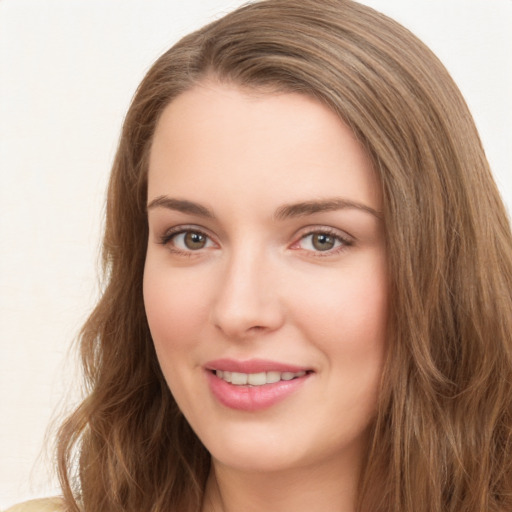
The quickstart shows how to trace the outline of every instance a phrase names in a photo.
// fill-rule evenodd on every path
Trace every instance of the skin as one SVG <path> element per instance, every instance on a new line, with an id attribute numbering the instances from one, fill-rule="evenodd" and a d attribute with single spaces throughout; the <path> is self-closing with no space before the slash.
<path id="1" fill-rule="evenodd" d="M 144 278 L 144 297 L 147 316 L 161 368 L 179 407 L 212 456 L 212 469 L 207 486 L 204 511 L 353 511 L 357 482 L 368 440 L 368 429 L 374 415 L 386 346 L 387 290 L 386 256 L 379 187 L 370 160 L 347 126 L 329 109 L 305 95 L 256 92 L 207 80 L 184 93 L 167 106 L 157 126 L 150 154 L 148 185 L 148 219 L 150 232 Z M 211 393 L 204 364 L 218 358 L 245 360 L 260 358 L 306 367 L 312 371 L 299 389 L 278 403 L 261 411 L 240 411 L 222 405 Z M 283 205 L 329 200 L 332 208 L 322 211 L 283 209 Z M 203 215 L 204 211 L 183 211 L 183 203 L 169 202 L 169 198 L 192 202 L 209 211 L 212 216 Z M 349 202 L 343 208 L 333 206 L 333 199 Z M 200 244 L 190 244 L 195 232 L 200 234 Z M 325 231 L 331 238 L 320 238 Z"/>

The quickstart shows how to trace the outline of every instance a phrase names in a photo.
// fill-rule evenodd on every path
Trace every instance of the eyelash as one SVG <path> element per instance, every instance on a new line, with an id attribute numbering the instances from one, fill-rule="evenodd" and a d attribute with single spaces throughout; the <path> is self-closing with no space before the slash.
<path id="1" fill-rule="evenodd" d="M 353 239 L 343 235 L 336 230 L 323 227 L 321 228 L 308 228 L 308 231 L 302 234 L 298 240 L 291 245 L 291 250 L 302 250 L 297 245 L 309 237 L 316 235 L 324 235 L 332 237 L 338 245 L 331 249 L 323 251 L 319 250 L 305 250 L 306 252 L 311 253 L 316 257 L 326 257 L 335 255 L 341 253 L 354 244 Z M 168 231 L 160 238 L 159 243 L 164 246 L 167 246 L 171 252 L 183 256 L 190 257 L 194 256 L 194 253 L 199 253 L 202 249 L 192 250 L 194 249 L 184 250 L 180 249 L 169 243 L 179 235 L 190 233 L 195 233 L 203 236 L 212 242 L 212 237 L 202 230 L 197 228 L 184 226 L 179 226 Z"/>
<path id="2" fill-rule="evenodd" d="M 324 227 L 318 228 L 310 227 L 305 233 L 301 235 L 297 242 L 292 245 L 292 249 L 307 238 L 316 235 L 325 235 L 333 238 L 335 242 L 340 244 L 336 247 L 336 246 L 331 249 L 323 251 L 317 250 L 306 250 L 307 252 L 311 252 L 316 257 L 327 257 L 339 254 L 355 243 L 353 239 L 343 235 L 337 230 Z M 300 248 L 296 249 L 300 251 Z"/>
<path id="3" fill-rule="evenodd" d="M 200 252 L 200 249 L 196 250 L 195 251 L 191 249 L 187 250 L 183 250 L 178 248 L 170 243 L 173 239 L 182 234 L 193 233 L 198 234 L 204 236 L 208 240 L 212 241 L 212 237 L 210 236 L 202 230 L 191 226 L 178 226 L 167 231 L 164 235 L 160 237 L 159 243 L 162 245 L 167 246 L 170 251 L 175 254 L 182 256 L 191 257 Z"/>

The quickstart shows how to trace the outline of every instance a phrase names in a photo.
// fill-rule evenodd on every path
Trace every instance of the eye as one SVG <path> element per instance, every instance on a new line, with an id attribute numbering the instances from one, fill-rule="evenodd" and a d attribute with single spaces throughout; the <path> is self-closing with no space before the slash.
<path id="1" fill-rule="evenodd" d="M 313 233 L 308 235 L 307 235 L 301 239 L 303 243 L 304 248 L 309 250 L 324 251 L 332 250 L 334 247 L 339 246 L 341 242 L 335 236 L 325 233 Z"/>
<path id="2" fill-rule="evenodd" d="M 331 255 L 343 250 L 349 246 L 353 245 L 353 241 L 347 237 L 342 236 L 340 233 L 326 230 L 317 230 L 303 235 L 292 247 L 292 249 L 299 249 L 316 253 L 325 253 L 325 255 Z"/>
<path id="3" fill-rule="evenodd" d="M 187 249 L 194 250 L 198 250 L 204 248 L 207 244 L 208 238 L 204 234 L 199 232 L 188 231 L 177 235 L 172 239 L 176 245 L 183 245 Z"/>
<path id="4" fill-rule="evenodd" d="M 174 252 L 186 252 L 197 251 L 215 246 L 215 245 L 208 235 L 198 230 L 188 229 L 179 229 L 181 230 L 168 233 L 162 238 L 161 243 L 170 247 Z"/>

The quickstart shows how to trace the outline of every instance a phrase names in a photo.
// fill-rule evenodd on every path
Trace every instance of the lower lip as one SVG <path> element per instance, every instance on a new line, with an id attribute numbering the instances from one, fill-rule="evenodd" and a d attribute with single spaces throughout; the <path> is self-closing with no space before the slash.
<path id="1" fill-rule="evenodd" d="M 309 373 L 301 377 L 286 381 L 281 381 L 274 383 L 257 386 L 235 385 L 229 383 L 218 377 L 211 371 L 207 371 L 208 382 L 212 393 L 221 404 L 232 409 L 251 412 L 262 410 L 270 407 L 280 402 L 295 392 L 303 385 L 310 375 Z"/>

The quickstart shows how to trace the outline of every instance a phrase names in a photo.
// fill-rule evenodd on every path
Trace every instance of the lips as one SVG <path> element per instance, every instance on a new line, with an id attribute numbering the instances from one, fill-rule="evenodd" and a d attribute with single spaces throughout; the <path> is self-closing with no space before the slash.
<path id="1" fill-rule="evenodd" d="M 311 369 L 272 361 L 260 360 L 239 361 L 228 359 L 219 359 L 205 364 L 208 382 L 213 396 L 223 405 L 233 409 L 249 412 L 253 412 L 271 407 L 300 389 L 313 372 Z"/>

